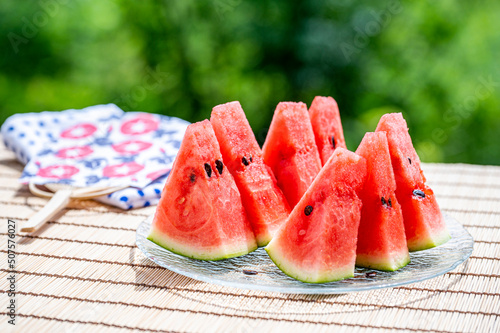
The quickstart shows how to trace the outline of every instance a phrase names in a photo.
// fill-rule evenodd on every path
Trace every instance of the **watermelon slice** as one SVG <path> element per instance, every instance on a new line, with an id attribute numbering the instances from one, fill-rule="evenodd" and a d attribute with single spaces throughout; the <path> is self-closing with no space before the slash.
<path id="1" fill-rule="evenodd" d="M 337 147 L 347 148 L 345 142 L 338 105 L 332 97 L 328 97 L 316 96 L 313 101 L 309 109 L 311 121 L 315 137 L 315 141 L 319 151 L 323 165 L 324 165 Z"/>
<path id="2" fill-rule="evenodd" d="M 361 196 L 363 204 L 358 235 L 356 266 L 388 271 L 394 271 L 407 265 L 410 260 L 404 228 L 403 215 L 395 194 L 396 184 L 392 167 L 387 138 L 384 132 L 366 133 L 356 153 L 367 160 L 367 176 Z"/>
<path id="3" fill-rule="evenodd" d="M 342 148 L 338 148 L 320 172 L 300 201 L 292 211 L 288 219 L 265 249 L 276 265 L 286 274 L 300 281 L 312 283 L 319 283 L 335 281 L 354 276 L 357 236 L 362 204 L 359 194 L 366 176 L 366 162 L 364 158 Z"/>
<path id="4" fill-rule="evenodd" d="M 267 137 L 262 150 L 264 161 L 272 170 L 277 179 L 278 185 L 282 190 L 288 202 L 292 208 L 297 204 L 315 178 L 321 168 L 321 162 L 317 147 L 315 142 L 314 135 L 307 108 L 304 103 L 280 102 L 277 107 L 274 114 Z"/>
<path id="5" fill-rule="evenodd" d="M 262 152 L 257 142 L 243 110 L 239 102 L 232 102 L 214 107 L 210 119 L 221 148 L 221 152 L 227 167 L 233 176 L 240 192 L 242 200 L 259 246 L 267 245 L 277 230 L 290 214 L 290 208 L 269 167 L 265 165 L 262 156 Z"/>
<path id="6" fill-rule="evenodd" d="M 376 130 L 386 132 L 397 186 L 396 195 L 398 200 L 402 207 L 407 244 L 410 251 L 416 251 L 434 247 L 447 242 L 450 238 L 445 222 L 432 189 L 425 184 L 426 180 L 420 165 L 420 160 L 413 146 L 406 122 L 401 113 L 393 113 L 382 116 Z"/>
<path id="7" fill-rule="evenodd" d="M 205 120 L 188 126 L 179 151 L 164 189 L 154 217 L 150 233 L 148 239 L 161 246 L 175 253 L 192 258 L 206 260 L 218 260 L 243 255 L 255 250 L 257 246 L 254 235 L 242 204 L 239 192 L 232 176 L 226 169 L 214 131 L 209 121 Z"/>

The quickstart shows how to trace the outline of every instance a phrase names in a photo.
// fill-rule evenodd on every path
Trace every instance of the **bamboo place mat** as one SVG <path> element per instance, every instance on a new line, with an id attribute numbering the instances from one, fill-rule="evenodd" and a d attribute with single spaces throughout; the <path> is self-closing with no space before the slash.
<path id="1" fill-rule="evenodd" d="M 401 330 L 411 332 L 500 332 L 500 167 L 453 164 L 424 164 L 430 185 L 436 193 L 443 211 L 453 216 L 467 228 L 475 240 L 474 250 L 470 259 L 450 273 L 419 283 L 393 288 L 337 295 L 293 295 L 243 290 L 204 283 L 176 274 L 158 266 L 144 257 L 135 244 L 135 231 L 140 222 L 155 211 L 153 207 L 125 212 L 93 201 L 74 202 L 41 230 L 27 237 L 17 237 L 17 311 L 16 326 L 7 324 L 8 287 L 7 242 L 7 222 L 9 218 L 19 223 L 25 221 L 45 204 L 46 200 L 32 196 L 26 187 L 17 183 L 22 167 L 5 148 L 0 148 L 0 213 L 3 224 L 0 250 L 2 254 L 1 266 L 0 331 L 39 332 L 143 332 L 272 332 L 374 332 L 386 330 Z"/>

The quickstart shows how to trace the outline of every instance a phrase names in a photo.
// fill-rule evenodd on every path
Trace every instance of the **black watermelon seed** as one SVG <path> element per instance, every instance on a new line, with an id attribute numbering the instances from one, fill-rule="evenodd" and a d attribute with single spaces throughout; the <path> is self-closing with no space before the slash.
<path id="1" fill-rule="evenodd" d="M 222 174 L 223 170 L 223 162 L 221 160 L 217 160 L 215 161 L 216 167 L 220 175 Z"/>
<path id="2" fill-rule="evenodd" d="M 242 157 L 242 163 L 246 166 L 250 165 L 249 164 L 248 159 L 247 161 L 246 157 Z"/>
<path id="3" fill-rule="evenodd" d="M 410 164 L 411 166 L 412 162 L 411 158 L 408 158 Z"/>
<path id="4" fill-rule="evenodd" d="M 367 272 L 366 274 L 365 272 L 365 276 L 368 278 L 372 278 L 376 276 L 378 274 L 375 272 Z"/>
<path id="5" fill-rule="evenodd" d="M 422 191 L 417 189 L 413 191 L 413 195 L 418 196 L 422 198 L 425 198 L 425 193 Z"/>
<path id="6" fill-rule="evenodd" d="M 257 275 L 258 273 L 257 271 L 253 270 L 243 270 L 243 273 L 247 275 Z"/>
<path id="7" fill-rule="evenodd" d="M 194 183 L 196 179 L 196 176 L 193 172 L 190 176 L 190 180 L 193 184 Z"/>
<path id="8" fill-rule="evenodd" d="M 332 136 L 331 139 L 332 145 L 334 149 L 336 145 L 334 136 Z"/>
<path id="9" fill-rule="evenodd" d="M 382 205 L 387 206 L 387 203 L 384 197 L 381 198 Z"/>
<path id="10" fill-rule="evenodd" d="M 211 166 L 207 163 L 205 163 L 204 166 L 206 172 L 208 177 L 210 178 L 212 173 L 212 171 Z"/>
<path id="11" fill-rule="evenodd" d="M 313 207 L 309 205 L 307 205 L 304 210 L 305 215 L 308 216 L 312 213 L 313 209 Z"/>
<path id="12" fill-rule="evenodd" d="M 388 203 L 389 207 L 392 207 L 392 203 L 391 198 L 389 198 Z"/>
<path id="13" fill-rule="evenodd" d="M 249 155 L 249 158 L 250 162 L 254 162 L 253 161 L 252 155 Z"/>

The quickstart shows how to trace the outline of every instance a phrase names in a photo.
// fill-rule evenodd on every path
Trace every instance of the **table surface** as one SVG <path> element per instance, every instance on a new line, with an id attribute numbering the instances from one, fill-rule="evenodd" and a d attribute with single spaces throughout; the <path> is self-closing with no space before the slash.
<path id="1" fill-rule="evenodd" d="M 475 241 L 472 257 L 452 272 L 424 282 L 393 288 L 337 295 L 293 295 L 243 290 L 204 283 L 176 274 L 158 266 L 144 257 L 135 244 L 135 232 L 138 224 L 155 211 L 154 207 L 129 211 L 124 211 L 91 201 L 71 202 L 69 207 L 33 235 L 17 238 L 17 319 L 16 326 L 8 325 L 6 309 L 9 299 L 7 292 L 7 220 L 15 220 L 18 226 L 45 205 L 46 200 L 32 196 L 26 186 L 20 185 L 17 180 L 23 168 L 11 153 L 0 146 L 0 214 L 3 226 L 1 231 L 0 300 L 0 331 L 37 331 L 44 332 L 117 331 L 234 332 L 273 331 L 348 332 L 381 331 L 395 329 L 422 332 L 500 332 L 500 167 L 457 164 L 424 164 L 424 171 L 443 211 L 459 220 L 472 235 Z"/>

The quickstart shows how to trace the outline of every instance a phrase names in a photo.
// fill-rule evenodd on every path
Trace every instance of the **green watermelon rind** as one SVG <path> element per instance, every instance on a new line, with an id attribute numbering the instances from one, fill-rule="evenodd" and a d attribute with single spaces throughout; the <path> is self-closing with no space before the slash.
<path id="1" fill-rule="evenodd" d="M 383 257 L 372 255 L 357 254 L 356 259 L 356 266 L 359 267 L 374 269 L 384 271 L 395 271 L 404 267 L 410 263 L 410 257 L 408 251 L 402 251 L 401 253 L 395 254 L 389 257 Z"/>
<path id="2" fill-rule="evenodd" d="M 426 238 L 421 238 L 416 240 L 408 239 L 407 243 L 409 251 L 412 252 L 420 251 L 436 247 L 445 243 L 451 239 L 451 237 L 446 227 L 438 234 L 434 234 Z"/>
<path id="3" fill-rule="evenodd" d="M 263 247 L 267 246 L 272 239 L 274 234 L 277 232 L 275 231 L 274 233 L 270 232 L 265 233 L 267 234 L 262 234 L 258 236 L 256 236 L 256 241 L 258 245 L 258 247 Z"/>
<path id="4" fill-rule="evenodd" d="M 258 237 L 256 234 L 256 241 L 258 245 L 258 247 L 263 247 L 267 246 L 276 234 L 278 231 L 280 226 L 284 224 L 286 218 L 279 223 L 275 223 L 276 220 L 271 222 L 270 225 L 275 226 L 274 228 L 268 228 L 267 232 L 265 233 L 261 233 Z"/>
<path id="5" fill-rule="evenodd" d="M 168 236 L 152 228 L 147 238 L 149 240 L 161 247 L 173 253 L 186 257 L 199 260 L 212 261 L 216 261 L 238 257 L 252 252 L 257 249 L 257 245 L 254 240 L 250 240 L 247 244 L 239 243 L 233 249 L 226 243 L 223 248 L 217 248 L 211 251 L 206 249 L 198 250 L 194 250 L 188 246 L 182 245 L 168 237 Z"/>
<path id="6" fill-rule="evenodd" d="M 265 249 L 270 258 L 281 271 L 288 276 L 302 282 L 319 284 L 322 283 L 327 283 L 342 280 L 354 277 L 354 265 L 350 265 L 343 269 L 337 269 L 320 273 L 316 271 L 309 275 L 301 268 L 295 267 L 291 263 L 284 260 L 278 249 L 273 246 L 273 241 L 271 241 Z"/>

